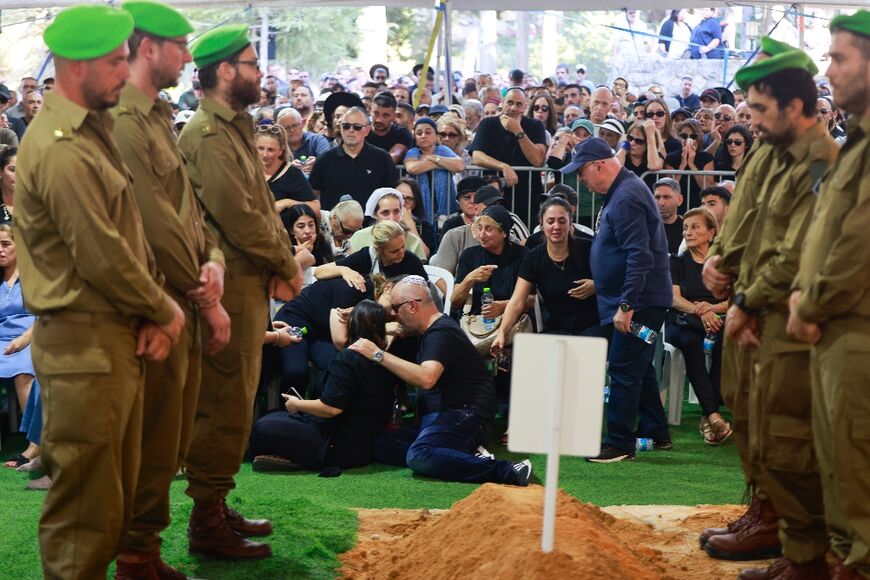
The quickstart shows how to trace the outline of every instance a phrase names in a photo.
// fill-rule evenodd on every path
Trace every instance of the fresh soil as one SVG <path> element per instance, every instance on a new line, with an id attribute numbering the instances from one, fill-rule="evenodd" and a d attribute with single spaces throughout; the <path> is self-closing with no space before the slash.
<path id="1" fill-rule="evenodd" d="M 615 506 L 602 509 L 582 502 L 561 491 L 558 498 L 554 551 L 547 555 L 540 550 L 544 488 L 538 485 L 523 488 L 485 484 L 448 510 L 359 510 L 358 546 L 341 556 L 343 578 L 358 580 L 432 580 L 461 578 L 465 580 L 558 579 L 657 580 L 734 578 L 745 567 L 765 566 L 768 562 L 726 562 L 709 558 L 698 545 L 698 534 L 704 527 L 722 525 L 744 513 L 744 506 Z"/>

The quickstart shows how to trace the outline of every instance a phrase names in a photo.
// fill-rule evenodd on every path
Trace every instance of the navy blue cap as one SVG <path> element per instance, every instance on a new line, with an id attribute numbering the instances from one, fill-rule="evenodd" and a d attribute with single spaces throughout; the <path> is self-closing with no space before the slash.
<path id="1" fill-rule="evenodd" d="M 445 114 L 449 112 L 449 108 L 442 104 L 435 104 L 430 107 L 429 111 L 430 115 L 433 114 Z"/>
<path id="2" fill-rule="evenodd" d="M 603 139 L 596 137 L 592 137 L 586 139 L 577 145 L 574 149 L 571 163 L 561 169 L 561 173 L 566 174 L 570 174 L 575 172 L 586 163 L 599 160 L 608 159 L 614 157 L 613 151 L 610 147 Z"/>
<path id="3" fill-rule="evenodd" d="M 425 124 L 430 125 L 437 133 L 437 123 L 432 119 L 428 117 L 423 117 L 416 120 L 414 126 L 417 127 L 418 125 Z"/>

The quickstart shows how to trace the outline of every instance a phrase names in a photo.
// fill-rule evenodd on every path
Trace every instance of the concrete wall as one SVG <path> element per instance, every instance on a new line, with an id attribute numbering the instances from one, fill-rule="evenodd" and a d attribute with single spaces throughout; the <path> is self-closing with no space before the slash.
<path id="1" fill-rule="evenodd" d="M 608 85 L 617 77 L 627 78 L 631 85 L 630 90 L 636 94 L 640 91 L 646 91 L 652 84 L 663 87 L 667 96 L 679 95 L 681 87 L 681 77 L 688 75 L 693 77 L 693 92 L 699 94 L 706 88 L 726 86 L 743 63 L 741 59 L 717 60 L 666 59 L 655 55 L 640 55 L 640 61 L 637 55 L 632 55 L 622 58 L 617 54 L 613 59 Z M 723 83 L 723 71 L 726 79 Z"/>

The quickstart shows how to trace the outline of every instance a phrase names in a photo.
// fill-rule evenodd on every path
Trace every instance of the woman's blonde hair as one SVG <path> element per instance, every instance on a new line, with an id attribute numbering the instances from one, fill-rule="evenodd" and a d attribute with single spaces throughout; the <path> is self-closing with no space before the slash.
<path id="1" fill-rule="evenodd" d="M 14 242 L 14 233 L 13 229 L 12 224 L 6 223 L 2 223 L 4 224 L 0 224 L 0 232 L 4 232 L 8 233 L 13 240 Z"/>
<path id="2" fill-rule="evenodd" d="M 286 131 L 281 125 L 275 124 L 260 125 L 257 129 L 256 137 L 269 137 L 278 142 L 280 150 L 282 151 L 282 161 L 293 161 L 293 156 L 289 146 Z"/>
<path id="3" fill-rule="evenodd" d="M 506 234 L 509 233 L 504 231 L 501 224 L 491 217 L 486 215 L 480 215 L 475 218 L 474 224 L 476 228 L 482 225 L 487 225 L 495 228 L 499 231 Z"/>
<path id="4" fill-rule="evenodd" d="M 459 135 L 459 139 L 458 146 L 462 148 L 466 145 L 467 141 L 466 125 L 464 120 L 460 119 L 453 115 L 445 115 L 440 118 L 437 123 L 438 127 L 438 132 L 442 132 L 447 126 L 449 126 L 457 131 Z"/>
<path id="5" fill-rule="evenodd" d="M 405 231 L 401 225 L 390 220 L 375 223 L 372 229 L 372 244 L 378 252 L 387 244 L 396 238 L 400 235 L 404 235 Z"/>

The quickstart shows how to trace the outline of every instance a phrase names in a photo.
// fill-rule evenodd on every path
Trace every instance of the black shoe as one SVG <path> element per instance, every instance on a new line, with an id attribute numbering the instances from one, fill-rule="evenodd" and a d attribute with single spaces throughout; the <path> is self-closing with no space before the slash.
<path id="1" fill-rule="evenodd" d="M 252 462 L 252 469 L 256 472 L 288 472 L 299 471 L 303 469 L 301 466 L 285 458 L 273 455 L 261 455 L 254 458 Z"/>
<path id="2" fill-rule="evenodd" d="M 602 463 L 612 463 L 627 460 L 634 460 L 636 457 L 635 451 L 627 451 L 608 445 L 604 445 L 599 456 L 586 458 L 587 462 Z"/>
<path id="3" fill-rule="evenodd" d="M 528 486 L 529 484 L 532 473 L 532 465 L 529 459 L 524 460 L 524 461 L 514 464 L 513 469 L 515 481 L 514 480 L 515 485 L 522 486 Z"/>
<path id="4" fill-rule="evenodd" d="M 673 449 L 673 442 L 669 439 L 667 440 L 654 440 L 653 445 L 655 450 L 665 451 L 669 451 Z"/>

